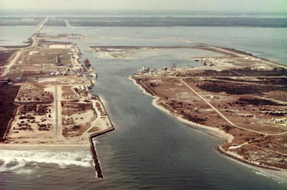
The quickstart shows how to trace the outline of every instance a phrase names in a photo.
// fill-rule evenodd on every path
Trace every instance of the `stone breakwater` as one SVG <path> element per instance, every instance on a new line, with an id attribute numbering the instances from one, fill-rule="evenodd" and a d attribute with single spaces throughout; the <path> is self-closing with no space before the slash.
<path id="1" fill-rule="evenodd" d="M 105 134 L 114 130 L 114 127 L 106 109 L 99 96 L 96 97 L 100 100 L 100 101 L 106 114 L 107 114 L 110 123 L 110 127 L 104 130 L 98 132 L 91 135 L 90 136 L 90 145 L 91 153 L 92 153 L 95 166 L 95 171 L 97 175 L 97 178 L 103 178 L 103 176 L 100 165 L 98 157 L 96 151 L 95 143 L 94 143 L 93 139 L 101 135 Z"/>

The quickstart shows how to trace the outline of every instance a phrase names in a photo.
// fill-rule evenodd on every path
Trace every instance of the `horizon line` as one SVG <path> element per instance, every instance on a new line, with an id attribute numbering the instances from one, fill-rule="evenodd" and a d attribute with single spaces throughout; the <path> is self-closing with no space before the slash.
<path id="1" fill-rule="evenodd" d="M 287 11 L 253 11 L 247 10 L 249 11 L 233 10 L 194 10 L 174 9 L 175 10 L 167 9 L 54 9 L 52 10 L 48 8 L 33 9 L 33 8 L 24 9 L 20 8 L 3 8 L 2 11 L 27 11 L 46 11 L 50 12 L 65 11 L 93 11 L 110 12 L 108 11 L 117 12 L 123 12 L 121 11 L 130 12 L 138 11 L 147 12 L 145 11 L 154 12 L 176 12 L 202 13 L 243 13 L 247 14 L 254 13 L 274 13 L 279 14 L 286 13 L 287 15 Z"/>

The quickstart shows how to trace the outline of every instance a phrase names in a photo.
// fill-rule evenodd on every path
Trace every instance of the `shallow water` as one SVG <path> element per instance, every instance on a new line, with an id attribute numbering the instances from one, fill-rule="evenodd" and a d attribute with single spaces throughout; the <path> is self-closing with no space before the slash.
<path id="1" fill-rule="evenodd" d="M 21 45 L 26 45 L 26 44 L 22 42 L 25 41 L 35 32 L 36 28 L 37 27 L 29 26 L 0 26 L 0 46 L 4 46 Z"/>
<path id="2" fill-rule="evenodd" d="M 249 52 L 255 55 L 276 61 L 283 64 L 287 64 L 287 57 L 286 59 L 287 51 L 287 28 L 259 28 L 237 27 L 146 27 L 148 28 L 136 27 L 45 27 L 43 32 L 54 34 L 57 33 L 81 33 L 89 38 L 85 40 L 77 40 L 80 41 L 84 41 L 87 45 L 100 46 L 109 46 L 130 45 L 143 46 L 147 45 L 150 46 L 154 45 L 175 46 L 193 46 L 192 40 L 193 41 L 205 43 L 212 45 L 237 49 Z"/>
<path id="3" fill-rule="evenodd" d="M 265 48 L 260 45 L 273 41 L 279 40 L 278 36 L 272 38 L 274 29 L 259 29 L 255 28 L 241 29 L 236 28 L 225 30 L 221 28 L 210 28 L 203 34 L 200 28 L 173 28 L 150 28 L 146 29 L 130 28 L 84 28 L 74 27 L 70 31 L 81 33 L 90 37 L 90 39 L 80 40 L 74 40 L 96 69 L 99 75 L 98 81 L 92 91 L 103 98 L 116 130 L 97 138 L 96 147 L 104 177 L 103 181 L 95 178 L 95 174 L 91 158 L 90 152 L 85 150 L 65 151 L 41 150 L 17 151 L 1 150 L 0 157 L 0 189 L 37 189 L 41 188 L 56 189 L 267 189 L 286 189 L 287 184 L 286 179 L 278 178 L 262 171 L 230 159 L 218 153 L 215 147 L 223 142 L 208 135 L 198 129 L 185 125 L 172 117 L 152 106 L 152 97 L 146 95 L 136 86 L 128 78 L 136 69 L 144 65 L 153 68 L 158 68 L 176 63 L 182 66 L 198 66 L 196 62 L 186 59 L 182 59 L 187 53 L 178 57 L 176 50 L 167 56 L 161 53 L 155 56 L 138 53 L 138 59 L 118 59 L 105 57 L 100 58 L 98 53 L 89 49 L 90 45 L 104 44 L 112 46 L 120 44 L 125 45 L 145 44 L 157 46 L 162 44 L 169 45 L 191 45 L 190 39 L 215 45 L 226 44 L 231 47 L 239 47 L 252 53 L 264 55 L 263 57 L 277 59 L 285 56 L 277 49 L 282 45 L 273 43 L 274 48 Z M 65 32 L 66 28 L 61 28 L 57 30 L 53 27 L 45 27 L 44 32 L 55 31 L 59 33 Z M 246 32 L 241 35 L 236 35 L 237 30 Z M 221 37 L 226 30 L 225 42 Z M 251 41 L 245 40 L 249 36 L 253 36 Z M 264 36 L 268 34 L 272 35 L 267 40 Z M 283 35 L 281 41 L 286 40 Z"/>

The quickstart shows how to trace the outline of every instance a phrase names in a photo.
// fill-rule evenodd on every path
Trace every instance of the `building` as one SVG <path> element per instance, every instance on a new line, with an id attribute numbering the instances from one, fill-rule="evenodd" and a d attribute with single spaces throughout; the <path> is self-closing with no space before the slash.
<path id="1" fill-rule="evenodd" d="M 60 55 L 57 55 L 56 57 L 55 66 L 63 66 L 63 62 L 62 64 L 61 61 Z"/>
<path id="2" fill-rule="evenodd" d="M 60 49 L 69 49 L 73 47 L 73 45 L 71 44 L 53 44 L 49 46 L 49 48 Z"/>

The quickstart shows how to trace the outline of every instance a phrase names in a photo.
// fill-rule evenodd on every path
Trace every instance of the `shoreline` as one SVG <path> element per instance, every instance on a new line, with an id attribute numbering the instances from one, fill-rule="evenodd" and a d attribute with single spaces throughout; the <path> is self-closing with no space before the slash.
<path id="1" fill-rule="evenodd" d="M 90 148 L 93 158 L 95 166 L 94 165 L 97 176 L 97 178 L 103 178 L 102 170 L 101 169 L 100 164 L 96 151 L 96 147 L 94 142 L 93 139 L 97 137 L 105 134 L 114 130 L 115 130 L 114 126 L 106 109 L 99 95 L 95 95 L 99 98 L 99 100 L 102 105 L 104 110 L 107 115 L 107 117 L 110 123 L 110 127 L 108 127 L 108 128 L 98 132 L 96 132 L 90 135 L 89 139 L 90 143 Z"/>
<path id="2" fill-rule="evenodd" d="M 157 103 L 159 99 L 159 97 L 157 97 L 152 101 L 152 105 L 158 109 L 166 113 L 175 118 L 181 122 L 188 125 L 196 128 L 200 128 L 205 129 L 212 132 L 215 132 L 215 134 L 207 133 L 208 134 L 215 137 L 227 142 L 232 142 L 232 141 L 234 137 L 231 135 L 225 132 L 224 131 L 214 127 L 203 125 L 196 123 L 193 122 L 185 119 L 172 113 L 168 110 L 166 109 L 162 106 Z"/>
<path id="3" fill-rule="evenodd" d="M 181 122 L 195 127 L 202 128 L 219 133 L 227 138 L 225 138 L 225 139 L 220 136 L 213 135 L 216 137 L 222 140 L 227 140 L 225 141 L 230 142 L 232 141 L 234 137 L 231 135 L 217 128 L 216 128 L 209 126 L 202 125 L 192 122 L 181 117 L 171 113 L 170 111 L 163 107 L 157 104 L 157 103 L 160 98 L 157 96 L 153 96 L 145 91 L 145 90 L 142 86 L 137 83 L 135 79 L 133 79 L 130 75 L 129 79 L 132 80 L 135 85 L 139 86 L 141 90 L 142 90 L 144 94 L 149 95 L 149 96 L 154 98 L 152 101 L 152 105 L 158 109 L 166 113 L 175 118 Z"/>
<path id="4" fill-rule="evenodd" d="M 142 87 L 130 76 L 129 79 L 133 81 L 134 83 L 135 84 L 140 87 L 140 88 L 143 92 L 143 93 L 148 95 L 154 98 L 152 101 L 152 105 L 158 109 L 166 113 L 175 118 L 181 122 L 188 125 L 199 128 L 207 129 L 207 130 L 215 132 L 218 134 L 219 134 L 220 132 L 221 136 L 212 135 L 215 137 L 225 141 L 230 142 L 232 141 L 234 137 L 231 135 L 219 129 L 214 127 L 208 126 L 203 125 L 192 122 L 174 114 L 173 114 L 168 110 L 162 106 L 157 103 L 160 98 L 157 96 L 153 96 L 145 91 L 146 90 Z M 225 138 L 221 137 L 224 136 Z"/>
<path id="5" fill-rule="evenodd" d="M 101 104 L 106 114 L 110 124 L 110 127 L 103 129 L 94 133 L 91 133 L 86 141 L 85 140 L 81 141 L 78 142 L 80 143 L 72 143 L 68 141 L 60 142 L 62 141 L 57 142 L 37 143 L 21 143 L 23 144 L 17 143 L 4 143 L 6 142 L 0 143 L 0 150 L 3 149 L 15 149 L 13 148 L 20 149 L 24 148 L 33 149 L 37 149 L 37 147 L 43 148 L 43 147 L 47 148 L 51 148 L 51 149 L 55 148 L 68 147 L 81 147 L 81 148 L 85 147 L 89 147 L 89 140 L 98 136 L 103 135 L 114 130 L 115 130 L 113 123 L 104 105 L 102 100 L 101 100 L 100 96 L 96 95 L 94 95 L 98 97 Z"/>
<path id="6" fill-rule="evenodd" d="M 27 42 L 27 45 L 23 44 L 24 45 L 13 45 L 9 46 L 5 45 L 6 46 L 0 46 L 0 47 L 8 50 L 11 49 L 17 49 L 18 50 L 22 48 L 27 48 L 31 46 L 32 44 L 32 42 Z"/>
<path id="7" fill-rule="evenodd" d="M 50 150 L 55 150 L 72 149 L 73 147 L 73 151 L 75 149 L 82 149 L 84 148 L 88 150 L 89 147 L 88 140 L 87 143 L 79 144 L 65 144 L 61 143 L 57 144 L 58 143 L 44 144 L 13 144 L 9 143 L 5 144 L 5 143 L 0 144 L 0 150 L 41 150 L 44 148 Z"/>
<path id="8" fill-rule="evenodd" d="M 46 141 L 37 142 L 33 142 L 34 138 L 32 141 L 24 143 L 19 142 L 13 143 L 6 142 L 0 143 L 0 150 L 18 150 L 22 151 L 37 150 L 85 150 L 90 151 L 93 157 L 94 162 L 96 171 L 98 175 L 98 178 L 103 178 L 98 158 L 96 152 L 96 148 L 93 139 L 94 138 L 107 133 L 115 129 L 112 122 L 110 117 L 99 95 L 95 95 L 96 96 L 102 108 L 104 113 L 104 117 L 107 119 L 106 124 L 104 124 L 100 127 L 101 129 L 93 133 L 93 132 L 86 131 L 87 135 L 82 137 L 81 139 L 77 139 L 72 142 L 70 138 L 60 139 L 46 139 Z M 15 48 L 19 49 L 21 48 L 38 47 L 38 37 L 37 35 L 44 24 L 48 19 L 47 17 L 43 22 L 40 23 L 38 31 L 31 36 L 26 44 L 17 46 L 3 47 L 6 48 Z M 74 68 L 76 64 L 78 66 L 80 65 L 81 53 L 80 49 L 74 50 L 73 48 L 69 48 L 75 58 L 70 61 Z M 84 76 L 83 79 L 84 84 L 88 87 L 93 87 L 93 83 L 90 78 Z M 88 99 L 92 94 L 88 91 Z M 101 118 L 101 112 L 96 118 Z M 96 125 L 92 125 L 91 127 L 96 127 Z M 99 113 L 98 107 L 93 109 L 97 109 Z M 14 117 L 9 121 L 13 121 Z M 59 42 L 60 44 L 63 42 Z M 76 45 L 75 43 L 72 44 Z"/>
<path id="9" fill-rule="evenodd" d="M 106 48 L 115 49 L 190 49 L 203 50 L 210 51 L 218 53 L 222 53 L 230 56 L 235 57 L 239 54 L 243 56 L 248 56 L 267 62 L 267 64 L 276 65 L 282 67 L 287 68 L 285 64 L 272 60 L 266 58 L 262 58 L 257 55 L 253 55 L 255 54 L 243 50 L 239 50 L 234 48 L 215 46 L 204 43 L 198 42 L 193 42 L 197 45 L 193 46 L 89 46 L 90 49 L 108 49 Z"/>
<path id="10" fill-rule="evenodd" d="M 113 124 L 111 122 L 111 127 L 102 131 L 92 134 L 91 134 L 89 138 L 90 142 L 90 150 L 92 154 L 95 166 L 94 166 L 97 176 L 97 178 L 103 178 L 102 170 L 101 169 L 100 164 L 96 151 L 96 147 L 94 142 L 93 139 L 97 137 L 105 134 L 114 130 Z"/>
<path id="11" fill-rule="evenodd" d="M 199 128 L 207 129 L 208 131 L 215 132 L 215 134 L 205 133 L 216 138 L 218 138 L 224 141 L 225 142 L 232 142 L 233 138 L 234 138 L 231 134 L 227 133 L 224 131 L 214 127 L 208 126 L 203 125 L 192 122 L 172 113 L 169 110 L 162 106 L 157 103 L 160 98 L 157 96 L 152 96 L 151 94 L 147 93 L 145 89 L 137 83 L 135 79 L 133 79 L 130 75 L 129 79 L 133 81 L 137 86 L 139 86 L 143 93 L 148 95 L 154 98 L 152 101 L 152 105 L 158 109 L 175 118 L 179 121 L 192 127 Z M 262 165 L 258 163 L 253 162 L 243 159 L 240 155 L 226 151 L 221 148 L 223 144 L 217 146 L 217 151 L 223 155 L 227 156 L 227 157 L 249 165 L 250 166 L 267 170 L 270 172 L 272 171 L 275 172 L 279 172 L 279 174 L 274 174 L 276 175 L 285 176 L 283 177 L 287 176 L 287 170 L 286 170 L 279 168 Z"/>
<path id="12" fill-rule="evenodd" d="M 134 85 L 138 86 L 142 91 L 143 93 L 151 97 L 155 98 L 155 96 L 150 94 L 147 92 L 146 91 L 142 86 L 137 83 L 135 79 L 131 78 L 133 77 L 131 75 L 128 79 L 132 81 L 133 81 Z"/>
<path id="13" fill-rule="evenodd" d="M 101 96 L 95 95 L 99 100 L 107 116 L 109 123 L 108 128 L 103 129 L 97 132 L 90 134 L 88 138 L 86 141 L 82 141 L 79 143 L 69 143 L 65 144 L 65 142 L 59 142 L 45 143 L 37 144 L 29 143 L 25 144 L 9 143 L 0 143 L 0 150 L 11 150 L 26 151 L 33 150 L 37 151 L 42 150 L 56 150 L 60 151 L 65 150 L 65 151 L 70 150 L 74 151 L 77 150 L 83 150 L 90 151 L 92 155 L 94 163 L 94 166 L 97 178 L 103 178 L 102 169 L 101 171 L 100 163 L 99 159 L 97 155 L 96 144 L 95 144 L 93 139 L 97 137 L 105 134 L 114 130 L 115 130 L 114 126 L 106 109 L 100 97 Z"/>
<path id="14" fill-rule="evenodd" d="M 287 172 L 287 171 L 285 171 L 279 168 L 266 166 L 258 164 L 259 163 L 249 161 L 244 159 L 239 155 L 234 153 L 229 153 L 229 152 L 224 150 L 222 147 L 222 145 L 218 145 L 220 146 L 217 146 L 217 150 L 222 154 L 227 156 L 231 158 L 246 164 L 257 167 L 264 169 L 268 169 L 268 170 L 284 172 L 284 173 Z"/>

